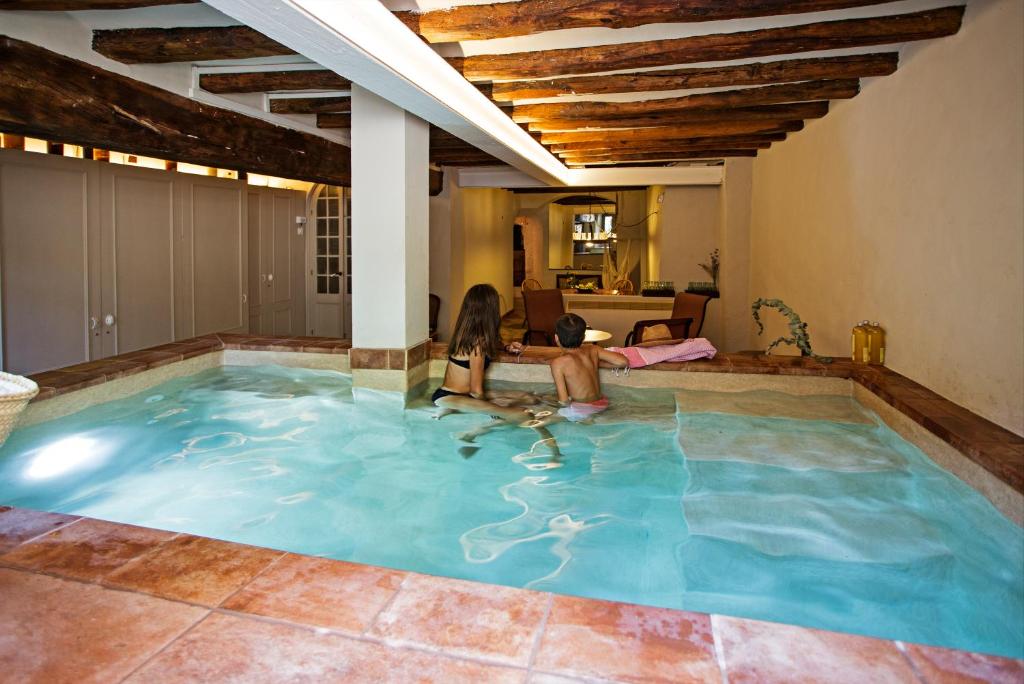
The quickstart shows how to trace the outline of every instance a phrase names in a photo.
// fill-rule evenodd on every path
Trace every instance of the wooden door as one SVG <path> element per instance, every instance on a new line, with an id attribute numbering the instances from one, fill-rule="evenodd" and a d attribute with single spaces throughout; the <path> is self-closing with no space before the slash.
<path id="1" fill-rule="evenodd" d="M 296 219 L 304 216 L 305 197 L 301 192 L 285 190 L 251 188 L 248 193 L 249 285 L 250 315 L 250 332 L 283 337 L 303 334 L 305 314 L 304 285 L 302 278 L 305 257 L 302 230 Z"/>
<path id="2" fill-rule="evenodd" d="M 98 270 L 99 246 L 98 165 L 92 162 L 11 150 L 0 151 L 0 270 L 2 274 L 3 368 L 9 372 L 25 374 L 66 366 L 98 357 L 100 342 L 98 320 L 100 307 Z"/>
<path id="3" fill-rule="evenodd" d="M 175 338 L 174 266 L 173 261 L 175 222 L 174 184 L 178 174 L 118 165 L 102 165 L 101 169 L 102 277 L 103 281 L 101 319 L 103 357 L 129 352 L 170 342 Z"/>
<path id="4" fill-rule="evenodd" d="M 247 282 L 248 262 L 247 195 L 244 181 L 230 181 L 222 179 L 207 179 L 199 176 L 185 180 L 183 207 L 188 207 L 188 211 L 183 213 L 191 246 L 191 292 L 193 325 L 191 335 L 202 335 L 217 332 L 246 332 L 248 328 Z"/>

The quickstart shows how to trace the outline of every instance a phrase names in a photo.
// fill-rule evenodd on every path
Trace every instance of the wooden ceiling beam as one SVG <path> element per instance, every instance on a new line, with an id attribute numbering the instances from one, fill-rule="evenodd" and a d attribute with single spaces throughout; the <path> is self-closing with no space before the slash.
<path id="1" fill-rule="evenodd" d="M 728 33 L 692 36 L 685 38 L 538 51 L 448 58 L 449 63 L 469 79 L 479 81 L 536 79 L 570 75 L 641 69 L 700 62 L 748 59 L 764 56 L 890 44 L 941 37 L 954 34 L 959 30 L 965 6 L 961 5 L 913 13 L 878 17 L 840 20 Z"/>
<path id="2" fill-rule="evenodd" d="M 276 98 L 270 100 L 270 112 L 278 114 L 308 114 L 331 113 L 347 113 L 351 111 L 351 97 L 339 96 L 338 97 Z"/>
<path id="3" fill-rule="evenodd" d="M 598 154 L 613 152 L 629 152 L 660 151 L 688 147 L 742 148 L 752 144 L 758 145 L 781 141 L 786 138 L 786 132 L 769 134 L 746 136 L 732 136 L 702 137 L 686 139 L 673 139 L 619 142 L 613 141 L 586 141 L 551 145 L 549 149 L 553 153 L 559 155 L 572 155 L 579 152 Z"/>
<path id="4" fill-rule="evenodd" d="M 0 0 L 0 10 L 23 11 L 72 11 L 95 10 L 118 10 L 167 5 L 184 4 L 194 4 L 200 0 Z"/>
<path id="5" fill-rule="evenodd" d="M 638 72 L 529 81 L 494 82 L 491 95 L 495 101 L 507 102 L 533 98 L 545 98 L 570 95 L 607 94 L 691 89 L 696 88 L 749 86 L 812 80 L 854 78 L 889 75 L 898 68 L 898 52 L 862 55 L 758 62 L 726 66 Z"/>
<path id="6" fill-rule="evenodd" d="M 228 110 L 213 107 L 16 39 L 0 37 L 0 130 L 81 145 L 203 165 L 240 170 L 316 182 L 347 185 L 350 181 L 350 148 L 322 138 L 275 125 Z"/>
<path id="7" fill-rule="evenodd" d="M 185 62 L 208 60 L 243 59 L 294 54 L 293 50 L 282 45 L 247 26 L 219 26 L 211 27 L 143 28 L 100 30 L 94 31 L 92 45 L 93 50 L 111 59 L 127 64 Z"/>
<path id="8" fill-rule="evenodd" d="M 565 103 L 518 105 L 513 108 L 513 120 L 517 122 L 531 122 L 552 119 L 601 119 L 646 116 L 662 112 L 675 112 L 692 109 L 720 109 L 724 108 L 853 98 L 859 91 L 859 82 L 855 78 L 831 81 L 811 81 L 800 83 L 774 85 L 698 94 L 680 97 L 653 99 L 631 102 L 611 102 L 581 101 Z"/>
<path id="9" fill-rule="evenodd" d="M 650 115 L 624 118 L 566 119 L 552 119 L 528 123 L 529 130 L 543 132 L 569 131 L 585 129 L 640 128 L 645 127 L 675 125 L 690 123 L 724 121 L 781 121 L 820 118 L 827 114 L 829 107 L 829 101 L 819 101 L 790 104 L 714 109 L 699 109 L 663 112 Z"/>
<path id="10" fill-rule="evenodd" d="M 657 23 L 686 23 L 824 11 L 879 4 L 888 0 L 627 0 L 522 0 L 513 3 L 505 2 L 476 5 L 466 5 L 425 12 L 408 11 L 395 13 L 407 26 L 430 43 L 493 39 L 533 34 L 548 31 L 590 27 L 625 28 Z"/>
<path id="11" fill-rule="evenodd" d="M 616 131 L 589 131 L 543 134 L 541 142 L 545 145 L 592 141 L 614 142 L 624 144 L 646 140 L 667 140 L 725 136 L 787 133 L 801 130 L 804 126 L 802 121 L 780 123 L 772 122 L 732 122 L 697 124 L 679 126 L 635 129 Z"/>
<path id="12" fill-rule="evenodd" d="M 271 71 L 231 73 L 208 73 L 200 75 L 199 80 L 201 89 L 217 94 L 286 91 L 321 90 L 346 90 L 351 88 L 351 81 L 328 70 L 311 70 Z"/>
<path id="13" fill-rule="evenodd" d="M 758 150 L 754 149 L 707 149 L 707 150 L 671 153 L 633 154 L 627 154 L 611 157 L 583 157 L 565 161 L 567 165 L 617 164 L 644 161 L 663 161 L 667 162 L 683 160 L 704 159 L 713 159 L 725 157 L 756 157 Z"/>
<path id="14" fill-rule="evenodd" d="M 657 145 L 639 144 L 626 148 L 595 150 L 577 150 L 557 153 L 559 157 L 566 160 L 583 157 L 614 157 L 626 154 L 669 154 L 679 152 L 689 152 L 720 149 L 766 149 L 771 146 L 772 142 L 760 140 L 748 142 L 742 142 L 727 139 L 717 142 L 709 142 L 698 144 Z"/>

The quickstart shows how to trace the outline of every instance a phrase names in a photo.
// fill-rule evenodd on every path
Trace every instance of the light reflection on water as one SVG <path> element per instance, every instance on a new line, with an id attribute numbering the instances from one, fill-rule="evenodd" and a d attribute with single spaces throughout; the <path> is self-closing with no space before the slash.
<path id="1" fill-rule="evenodd" d="M 453 435 L 478 426 L 486 417 L 455 415 L 436 422 L 425 399 L 404 410 L 370 393 L 354 402 L 348 378 L 338 373 L 269 367 L 221 368 L 170 382 L 133 397 L 16 432 L 0 452 L 0 503 L 72 513 L 384 566 L 593 597 L 746 616 L 1022 656 L 1022 534 L 971 490 L 924 458 L 847 398 L 792 398 L 766 393 L 687 393 L 677 417 L 673 391 L 608 388 L 613 407 L 593 425 L 552 425 L 563 456 L 555 461 L 531 429 L 508 428 L 483 436 L 472 458 L 463 458 Z"/>

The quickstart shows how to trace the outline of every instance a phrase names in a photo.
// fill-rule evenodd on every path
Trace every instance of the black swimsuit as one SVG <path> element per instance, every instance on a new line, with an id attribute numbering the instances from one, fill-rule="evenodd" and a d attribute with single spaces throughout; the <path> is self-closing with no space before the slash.
<path id="1" fill-rule="evenodd" d="M 440 399 L 449 396 L 470 396 L 469 393 L 454 392 L 441 386 L 435 390 L 431 398 L 431 402 L 435 403 Z M 468 359 L 462 360 L 449 356 L 448 361 L 458 366 L 470 370 L 470 363 Z M 484 368 L 487 369 L 491 362 L 491 358 L 485 355 Z"/>

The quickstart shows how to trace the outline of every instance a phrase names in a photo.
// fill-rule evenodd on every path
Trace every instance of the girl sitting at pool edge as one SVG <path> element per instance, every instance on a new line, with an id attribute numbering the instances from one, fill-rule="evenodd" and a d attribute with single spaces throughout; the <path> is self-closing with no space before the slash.
<path id="1" fill-rule="evenodd" d="M 443 381 L 431 398 L 433 403 L 441 409 L 434 417 L 439 419 L 453 412 L 480 413 L 493 416 L 495 421 L 473 431 L 458 436 L 467 442 L 499 425 L 519 425 L 533 417 L 524 407 L 537 405 L 541 401 L 536 395 L 526 392 L 484 392 L 485 370 L 502 349 L 500 334 L 500 308 L 498 292 L 490 284 L 477 284 L 470 288 L 464 298 L 448 349 L 448 360 Z M 510 353 L 519 353 L 524 349 L 518 341 L 504 347 Z M 551 439 L 550 433 L 542 428 L 536 428 L 544 439 Z"/>

